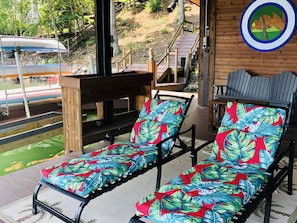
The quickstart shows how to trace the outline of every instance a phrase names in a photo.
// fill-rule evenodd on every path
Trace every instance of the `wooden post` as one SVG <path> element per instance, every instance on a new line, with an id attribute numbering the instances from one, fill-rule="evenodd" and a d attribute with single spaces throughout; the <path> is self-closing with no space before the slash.
<path id="1" fill-rule="evenodd" d="M 63 115 L 63 122 L 64 144 L 64 149 L 66 154 L 72 151 L 78 152 L 82 153 L 83 144 L 82 137 L 82 112 L 81 105 L 82 107 L 81 100 L 81 89 L 74 88 L 68 87 L 62 87 L 62 101 L 63 107 L 62 111 Z"/>
<path id="2" fill-rule="evenodd" d="M 152 72 L 153 74 L 153 78 L 151 86 L 152 89 L 155 89 L 157 81 L 157 70 L 156 63 L 154 59 L 154 54 L 152 48 L 150 48 L 149 51 L 149 60 L 147 62 L 148 72 Z"/>
<path id="3" fill-rule="evenodd" d="M 178 50 L 176 47 L 175 52 L 175 59 L 174 64 L 175 68 L 173 69 L 175 69 L 174 74 L 174 83 L 177 83 L 178 81 L 178 74 L 177 76 L 178 72 Z"/>

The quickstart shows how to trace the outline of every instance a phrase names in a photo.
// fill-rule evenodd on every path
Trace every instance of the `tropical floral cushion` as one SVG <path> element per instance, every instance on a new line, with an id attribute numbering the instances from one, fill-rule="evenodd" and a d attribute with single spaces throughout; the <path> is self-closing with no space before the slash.
<path id="1" fill-rule="evenodd" d="M 260 187 L 263 182 L 267 181 L 267 174 L 251 165 L 241 165 L 240 167 L 223 165 L 217 162 L 204 161 L 198 164 L 187 171 L 176 177 L 160 188 L 158 192 L 151 193 L 146 197 L 137 202 L 136 207 L 138 216 L 143 216 L 157 223 L 170 222 L 197 223 L 207 222 L 211 223 L 216 222 L 228 222 L 232 217 L 255 193 Z"/>
<path id="2" fill-rule="evenodd" d="M 170 100 L 161 100 L 157 99 L 147 98 L 137 120 L 134 125 L 130 137 L 130 142 L 132 143 L 146 145 L 153 144 L 155 145 L 164 139 L 177 133 L 184 118 L 186 108 L 186 104 L 183 102 L 174 101 Z M 171 149 L 174 142 L 173 140 L 168 140 L 166 143 L 162 144 L 162 149 L 165 151 Z"/>
<path id="3" fill-rule="evenodd" d="M 41 170 L 43 180 L 55 185 L 63 189 L 84 197 L 88 195 L 92 191 L 114 182 L 119 178 L 127 175 L 141 169 L 150 163 L 157 160 L 158 152 L 155 145 L 162 140 L 176 133 L 181 125 L 183 119 L 186 106 L 183 102 L 165 101 L 154 99 L 147 99 L 133 128 L 131 135 L 130 141 L 113 144 L 102 149 L 83 155 L 79 158 Z M 168 140 L 162 147 L 164 155 L 168 154 L 173 145 L 174 140 Z"/>
<path id="4" fill-rule="evenodd" d="M 160 223 L 171 222 L 196 223 L 230 222 L 234 214 L 240 210 L 260 188 L 263 183 L 267 181 L 268 173 L 267 175 L 266 170 L 273 160 L 282 133 L 286 115 L 285 111 L 282 109 L 232 102 L 228 102 L 221 126 L 218 131 L 210 157 L 191 168 L 161 187 L 159 191 L 150 194 L 136 203 L 136 215 L 150 219 L 154 222 Z"/>
<path id="5" fill-rule="evenodd" d="M 151 162 L 157 158 L 157 152 L 154 146 L 134 145 L 127 143 L 123 143 L 119 144 L 113 144 L 100 150 L 88 153 L 80 157 L 67 162 L 42 169 L 42 179 L 63 189 L 84 197 L 94 190 L 115 182 L 119 177 L 123 177 L 135 171 L 144 167 L 147 163 Z"/>
<path id="6" fill-rule="evenodd" d="M 279 137 L 282 135 L 284 125 L 286 120 L 286 110 L 279 108 L 275 108 L 262 106 L 250 104 L 246 104 L 234 102 L 228 102 L 226 106 L 224 117 L 223 117 L 221 126 L 223 126 L 235 129 L 242 131 L 253 133 L 256 135 L 267 136 L 271 135 Z"/>
<path id="7" fill-rule="evenodd" d="M 234 165 L 244 163 L 255 164 L 259 164 L 260 168 L 267 169 L 272 162 L 282 134 L 285 121 L 286 113 L 284 109 L 259 106 L 260 105 L 245 104 L 233 102 L 228 102 L 226 108 L 225 114 L 222 120 L 222 126 L 218 130 L 210 159 L 214 158 L 220 162 L 232 162 Z"/>
<path id="8" fill-rule="evenodd" d="M 275 136 L 263 136 L 242 131 L 238 131 L 237 129 L 231 129 L 224 127 L 220 127 L 216 136 L 212 152 L 209 159 L 214 159 L 220 162 L 224 162 L 231 163 L 235 165 L 245 163 L 254 164 L 258 164 L 260 168 L 267 169 L 272 162 L 279 143 L 279 138 Z"/>

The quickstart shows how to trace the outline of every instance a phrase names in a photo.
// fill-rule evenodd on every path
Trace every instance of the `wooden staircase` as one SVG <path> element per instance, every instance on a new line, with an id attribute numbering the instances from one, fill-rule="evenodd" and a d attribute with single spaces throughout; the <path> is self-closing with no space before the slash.
<path id="1" fill-rule="evenodd" d="M 167 55 L 164 55 L 160 62 L 156 63 L 157 68 L 155 70 L 155 84 L 154 88 L 158 90 L 163 90 L 182 91 L 186 86 L 187 82 L 187 78 L 184 73 L 185 73 L 185 67 L 197 62 L 198 58 L 198 44 L 199 34 L 192 32 L 182 31 L 180 35 L 174 38 L 176 38 L 171 47 L 169 47 Z M 148 71 L 148 64 L 127 64 L 123 70 L 124 71 Z"/>
<path id="2" fill-rule="evenodd" d="M 198 54 L 198 48 L 193 52 L 192 51 L 192 47 L 198 37 L 198 34 L 196 33 L 185 32 L 184 34 L 179 37 L 175 43 L 173 48 L 178 49 L 178 60 L 181 66 L 184 66 L 184 61 L 188 55 L 189 53 L 193 53 L 191 58 L 192 59 L 194 59 Z"/>

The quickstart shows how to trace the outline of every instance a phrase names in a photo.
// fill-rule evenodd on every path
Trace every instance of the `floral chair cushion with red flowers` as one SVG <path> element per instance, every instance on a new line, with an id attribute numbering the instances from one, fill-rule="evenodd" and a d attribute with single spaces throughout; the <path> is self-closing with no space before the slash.
<path id="1" fill-rule="evenodd" d="M 42 169 L 42 179 L 58 187 L 83 197 L 89 195 L 92 191 L 114 182 L 119 178 L 127 175 L 141 169 L 150 163 L 157 160 L 158 152 L 155 145 L 162 140 L 178 132 L 184 117 L 186 108 L 185 103 L 171 100 L 147 99 L 133 128 L 131 134 L 130 141 L 116 143 L 99 150 L 85 154 L 80 157 L 67 162 Z M 174 140 L 168 140 L 163 147 L 163 155 L 167 154 L 173 146 Z"/>
<path id="2" fill-rule="evenodd" d="M 230 222 L 236 212 L 240 210 L 244 204 L 248 202 L 268 179 L 268 175 L 266 170 L 271 163 L 275 154 L 284 127 L 286 114 L 285 110 L 281 109 L 248 104 L 244 104 L 233 102 L 228 102 L 221 126 L 215 139 L 210 157 L 203 161 L 173 179 L 163 186 L 157 191 L 150 194 L 136 203 L 136 213 L 135 217 L 139 218 L 144 217 L 158 223 L 173 222 L 197 223 L 208 222 Z"/>

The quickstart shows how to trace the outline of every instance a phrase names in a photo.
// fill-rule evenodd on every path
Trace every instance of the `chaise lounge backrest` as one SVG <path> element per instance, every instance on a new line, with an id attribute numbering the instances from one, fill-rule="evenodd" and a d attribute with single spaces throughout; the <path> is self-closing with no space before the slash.
<path id="1" fill-rule="evenodd" d="M 279 108 L 267 107 L 249 104 L 245 104 L 234 102 L 228 102 L 226 108 L 221 127 L 219 127 L 210 159 L 215 159 L 220 162 L 226 162 L 233 165 L 250 164 L 256 165 L 263 169 L 267 169 L 272 162 L 278 147 L 279 141 L 283 131 L 283 127 L 286 121 L 286 110 Z"/>
<path id="2" fill-rule="evenodd" d="M 140 113 L 138 118 L 135 123 L 132 129 L 130 136 L 130 142 L 134 144 L 147 145 L 155 145 L 162 140 L 171 136 L 175 134 L 180 130 L 182 121 L 183 121 L 186 111 L 187 106 L 184 102 L 169 100 L 163 100 L 159 99 L 147 98 Z M 165 143 L 162 144 L 162 150 L 166 152 L 167 150 L 171 149 L 174 143 L 174 139 L 170 139 Z"/>

